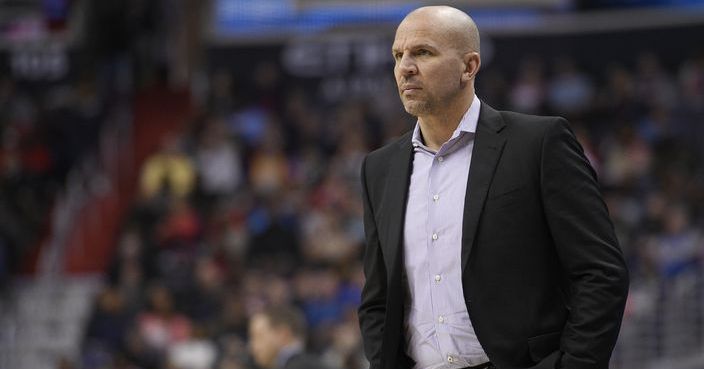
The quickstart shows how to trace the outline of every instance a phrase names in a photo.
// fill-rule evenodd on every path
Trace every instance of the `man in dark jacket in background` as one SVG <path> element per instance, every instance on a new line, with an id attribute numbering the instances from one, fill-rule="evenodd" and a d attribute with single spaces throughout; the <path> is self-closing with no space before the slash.
<path id="1" fill-rule="evenodd" d="M 306 322 L 301 312 L 291 306 L 273 306 L 251 316 L 249 327 L 250 350 L 256 364 L 265 369 L 327 369 L 315 356 L 305 352 Z"/>

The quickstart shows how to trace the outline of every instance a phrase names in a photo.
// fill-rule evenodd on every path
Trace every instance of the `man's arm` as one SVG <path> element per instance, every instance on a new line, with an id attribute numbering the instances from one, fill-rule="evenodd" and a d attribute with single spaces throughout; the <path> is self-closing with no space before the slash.
<path id="1" fill-rule="evenodd" d="M 542 146 L 541 173 L 542 200 L 546 217 L 564 273 L 568 279 L 568 294 L 569 316 L 561 338 L 561 368 L 586 368 L 595 369 L 608 368 L 608 363 L 617 339 L 628 290 L 628 272 L 611 223 L 606 205 L 601 196 L 595 174 L 566 120 L 559 118 L 547 129 Z"/>
<path id="2" fill-rule="evenodd" d="M 362 188 L 364 211 L 364 224 L 366 243 L 364 257 L 364 272 L 366 279 L 361 298 L 361 302 L 358 313 L 365 354 L 370 363 L 370 369 L 380 369 L 381 350 L 386 311 L 386 271 L 380 245 L 375 221 L 367 187 L 366 167 L 367 159 L 365 158 L 361 171 Z"/>

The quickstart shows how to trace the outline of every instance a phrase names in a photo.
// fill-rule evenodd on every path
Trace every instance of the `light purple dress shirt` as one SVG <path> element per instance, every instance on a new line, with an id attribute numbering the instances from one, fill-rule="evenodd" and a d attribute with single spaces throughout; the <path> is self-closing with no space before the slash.
<path id="1" fill-rule="evenodd" d="M 417 362 L 414 369 L 453 369 L 482 364 L 489 360 L 477 338 L 464 301 L 461 274 L 461 243 L 465 196 L 474 140 L 480 109 L 480 100 L 476 96 L 449 140 L 435 153 L 423 144 L 419 123 L 415 127 L 412 140 L 414 152 L 404 230 L 404 259 L 409 289 L 408 299 L 406 303 L 406 338 L 408 355 Z"/>

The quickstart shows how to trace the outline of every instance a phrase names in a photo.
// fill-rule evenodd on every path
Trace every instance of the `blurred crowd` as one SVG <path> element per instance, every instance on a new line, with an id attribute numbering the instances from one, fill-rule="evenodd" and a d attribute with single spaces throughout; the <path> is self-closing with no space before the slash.
<path id="1" fill-rule="evenodd" d="M 153 70 L 163 52 L 145 45 L 147 39 L 161 45 L 162 30 L 155 21 L 157 2 L 126 2 L 112 1 L 88 2 L 82 7 L 65 4 L 67 12 L 85 9 L 85 37 L 80 48 L 73 50 L 62 42 L 61 32 L 57 31 L 56 40 L 50 38 L 24 42 L 8 42 L 3 33 L 0 63 L 0 294 L 15 273 L 32 271 L 41 243 L 49 238 L 51 218 L 57 196 L 65 187 L 70 172 L 95 157 L 101 132 L 128 113 L 127 100 L 134 80 L 145 81 L 156 78 L 147 75 L 143 68 Z M 134 67 L 127 61 L 131 58 L 135 60 Z M 133 68 L 135 77 L 130 75 Z"/>
<path id="2" fill-rule="evenodd" d="M 47 232 L 54 201 L 70 170 L 80 163 L 81 159 L 94 152 L 97 147 L 97 137 L 105 122 L 109 110 L 105 103 L 106 94 L 94 78 L 87 75 L 72 83 L 48 83 L 32 81 L 23 81 L 3 72 L 0 76 L 0 290 L 11 274 L 17 272 L 31 255 Z"/>
<path id="3" fill-rule="evenodd" d="M 301 309 L 308 326 L 307 346 L 330 368 L 365 368 L 356 314 L 363 279 L 361 263 L 364 237 L 358 173 L 364 154 L 411 128 L 414 122 L 397 104 L 392 112 L 373 99 L 324 104 L 298 86 L 283 83 L 282 72 L 272 63 L 262 62 L 251 76 L 240 76 L 229 70 L 211 70 L 208 86 L 189 131 L 165 136 L 158 151 L 146 160 L 139 175 L 140 194 L 121 230 L 105 287 L 99 295 L 87 326 L 78 368 L 118 368 L 219 369 L 256 368 L 248 349 L 248 318 L 269 306 L 294 305 Z M 567 117 L 598 174 L 631 273 L 632 289 L 640 298 L 629 300 L 625 320 L 650 312 L 654 300 L 668 289 L 647 286 L 668 286 L 675 279 L 700 275 L 704 244 L 704 55 L 695 55 L 676 65 L 663 66 L 655 54 L 645 53 L 634 57 L 629 65 L 606 65 L 602 70 L 582 71 L 578 62 L 567 57 L 552 60 L 526 56 L 513 71 L 489 67 L 478 76 L 478 97 L 496 108 L 539 114 L 555 114 Z M 701 287 L 701 276 L 687 279 Z M 704 332 L 694 333 L 701 344 Z M 396 99 L 396 90 L 387 94 Z"/>

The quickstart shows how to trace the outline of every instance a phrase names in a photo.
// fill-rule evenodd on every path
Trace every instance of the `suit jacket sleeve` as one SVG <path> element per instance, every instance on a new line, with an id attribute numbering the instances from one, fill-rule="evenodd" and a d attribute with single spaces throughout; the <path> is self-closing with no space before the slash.
<path id="1" fill-rule="evenodd" d="M 584 155 L 581 147 L 564 119 L 558 117 L 547 130 L 543 140 L 541 163 L 541 187 L 544 211 L 560 262 L 567 279 L 569 317 L 562 334 L 560 349 L 561 353 L 560 368 L 606 368 L 617 339 L 628 290 L 628 273 L 606 207 L 599 190 L 595 174 Z"/>
<path id="2" fill-rule="evenodd" d="M 358 313 L 365 354 L 370 363 L 370 369 L 381 368 L 381 350 L 386 311 L 386 270 L 382 254 L 368 188 L 368 182 L 366 170 L 367 158 L 364 159 L 361 172 L 364 213 L 364 224 L 366 243 L 364 258 L 364 272 L 366 279 L 361 298 L 361 302 Z"/>

